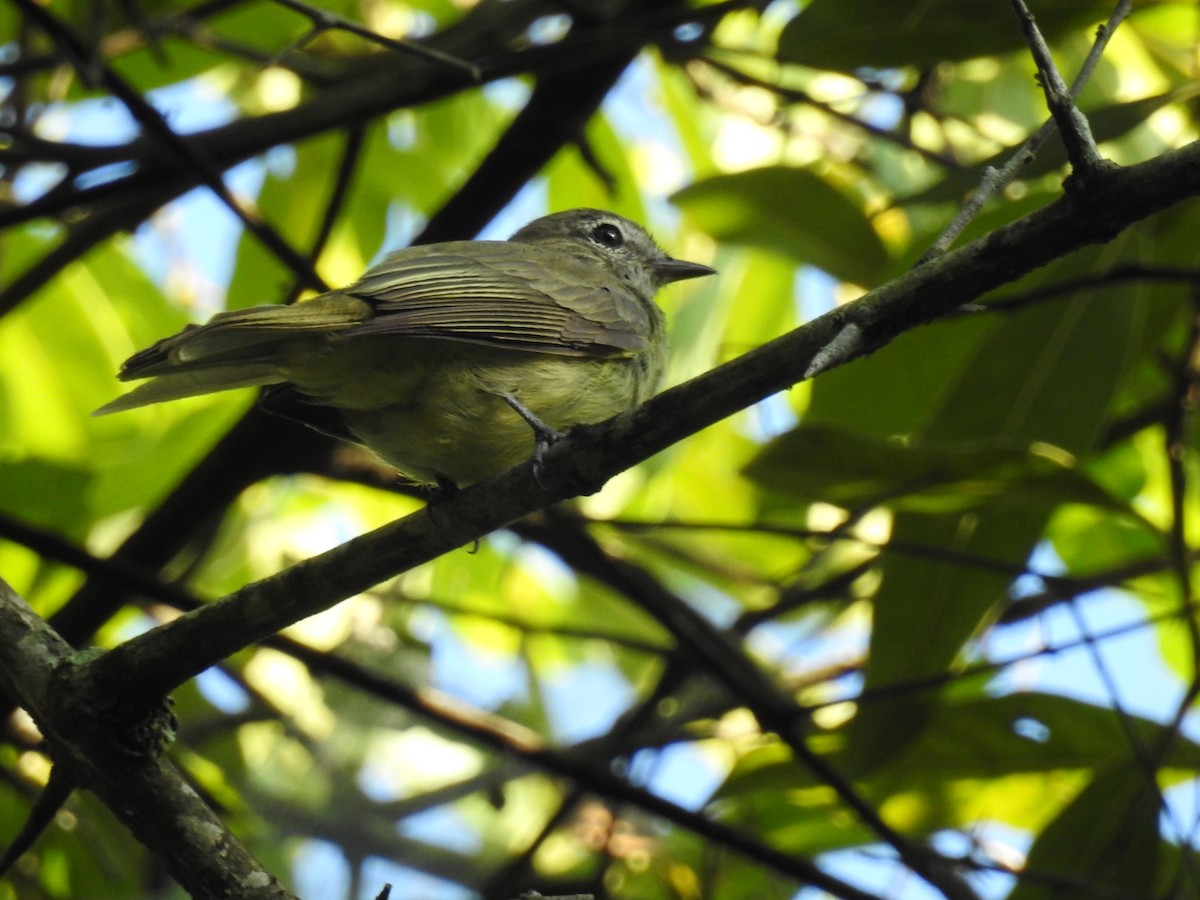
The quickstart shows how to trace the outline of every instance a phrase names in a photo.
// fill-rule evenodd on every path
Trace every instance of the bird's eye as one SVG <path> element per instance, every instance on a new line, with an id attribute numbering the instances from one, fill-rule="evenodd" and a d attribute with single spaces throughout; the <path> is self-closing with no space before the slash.
<path id="1" fill-rule="evenodd" d="M 612 224 L 604 223 L 596 226 L 592 231 L 592 236 L 595 241 L 603 246 L 614 249 L 624 245 L 624 236 L 618 227 Z"/>

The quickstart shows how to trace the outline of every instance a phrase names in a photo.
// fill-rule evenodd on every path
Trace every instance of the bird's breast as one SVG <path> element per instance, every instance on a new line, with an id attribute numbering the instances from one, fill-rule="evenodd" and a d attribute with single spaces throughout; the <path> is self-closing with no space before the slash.
<path id="1" fill-rule="evenodd" d="M 350 428 L 379 456 L 419 481 L 431 482 L 443 477 L 465 486 L 524 461 L 532 454 L 534 443 L 531 427 L 513 411 L 503 397 L 511 395 L 551 427 L 563 432 L 578 424 L 598 423 L 638 404 L 653 392 L 658 376 L 660 354 L 647 352 L 614 358 L 574 357 L 497 349 L 448 341 L 384 338 L 349 355 L 343 346 L 295 360 L 293 383 L 317 402 L 341 408 Z"/>

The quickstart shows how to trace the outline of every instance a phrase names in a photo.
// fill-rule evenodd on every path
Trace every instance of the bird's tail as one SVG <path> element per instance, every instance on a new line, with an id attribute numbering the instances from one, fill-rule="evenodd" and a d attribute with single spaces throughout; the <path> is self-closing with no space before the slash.
<path id="1" fill-rule="evenodd" d="M 183 369 L 162 374 L 95 410 L 93 415 L 101 416 L 162 402 L 238 388 L 274 384 L 285 380 L 277 366 L 263 363 L 229 364 L 209 368 Z"/>
<path id="2" fill-rule="evenodd" d="M 283 349 L 297 340 L 331 334 L 357 323 L 362 313 L 344 299 L 327 295 L 292 306 L 259 307 L 220 313 L 205 325 L 193 326 L 138 353 L 125 362 L 118 376 L 122 380 L 153 379 L 94 411 L 94 415 L 105 415 L 156 403 L 249 386 L 261 386 L 284 382 L 288 379 L 280 364 Z"/>

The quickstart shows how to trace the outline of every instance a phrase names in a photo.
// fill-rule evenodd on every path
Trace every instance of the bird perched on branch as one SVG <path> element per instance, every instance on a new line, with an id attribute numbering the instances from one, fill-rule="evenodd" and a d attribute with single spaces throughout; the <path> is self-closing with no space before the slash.
<path id="1" fill-rule="evenodd" d="M 248 386 L 270 386 L 263 399 L 267 408 L 357 439 L 417 482 L 467 485 L 522 462 L 560 430 L 601 421 L 643 402 L 654 392 L 665 361 L 666 340 L 663 315 L 653 299 L 658 289 L 671 282 L 712 274 L 711 267 L 668 257 L 639 225 L 610 212 L 577 208 L 534 220 L 505 241 L 461 241 L 411 247 L 392 253 L 353 284 L 289 306 L 264 306 L 225 312 L 162 340 L 124 362 L 120 380 L 152 379 L 97 410 L 102 415 L 169 400 Z"/>

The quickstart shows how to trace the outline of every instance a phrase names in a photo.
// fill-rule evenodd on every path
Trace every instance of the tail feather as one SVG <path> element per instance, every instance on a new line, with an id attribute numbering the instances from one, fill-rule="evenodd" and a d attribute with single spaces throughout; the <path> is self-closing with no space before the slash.
<path id="1" fill-rule="evenodd" d="M 330 334 L 356 323 L 363 317 L 355 305 L 323 302 L 324 297 L 291 306 L 267 306 L 219 313 L 205 325 L 192 325 L 136 354 L 123 364 L 120 375 L 123 381 L 170 373 L 184 367 L 236 365 L 268 361 L 289 341 L 323 333 Z"/>
<path id="2" fill-rule="evenodd" d="M 101 416 L 162 402 L 238 388 L 279 383 L 285 380 L 278 367 L 264 363 L 251 363 L 242 365 L 229 365 L 213 368 L 201 368 L 167 372 L 157 376 L 126 394 L 106 404 L 95 411 L 93 416 Z"/>
<path id="3" fill-rule="evenodd" d="M 150 404 L 236 388 L 280 383 L 287 380 L 281 367 L 289 352 L 306 342 L 319 340 L 360 323 L 369 313 L 369 307 L 361 300 L 334 293 L 290 306 L 268 306 L 223 312 L 204 325 L 193 325 L 132 356 L 122 367 L 118 377 L 122 380 L 152 379 L 97 410 L 95 415 L 105 415 Z"/>

